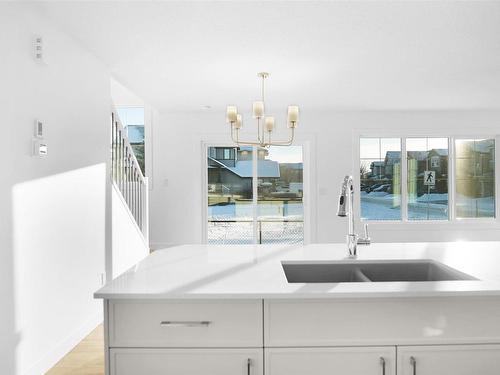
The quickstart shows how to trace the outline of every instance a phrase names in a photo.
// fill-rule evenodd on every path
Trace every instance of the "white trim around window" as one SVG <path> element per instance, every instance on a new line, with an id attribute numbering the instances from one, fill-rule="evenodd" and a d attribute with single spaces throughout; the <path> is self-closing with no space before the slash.
<path id="1" fill-rule="evenodd" d="M 303 160 L 303 179 L 304 193 L 303 200 L 304 244 L 312 243 L 315 239 L 315 234 L 311 229 L 315 226 L 313 210 L 316 199 L 316 192 L 312 187 L 314 186 L 312 182 L 315 176 L 315 158 L 311 154 L 311 150 L 314 150 L 314 140 L 304 139 L 295 139 L 294 145 L 298 146 L 302 146 Z M 227 136 L 219 137 L 212 135 L 203 137 L 200 142 L 201 146 L 200 158 L 202 175 L 201 194 L 202 200 L 201 215 L 202 221 L 201 232 L 202 243 L 206 244 L 208 239 L 207 234 L 208 211 L 206 204 L 208 200 L 207 179 L 208 181 L 207 162 L 207 151 L 209 147 L 234 147 L 233 143 L 227 141 Z M 254 197 L 257 193 L 256 172 L 257 164 L 255 161 L 252 166 L 255 167 L 253 181 Z M 256 218 L 257 213 L 254 207 L 254 221 Z M 254 241 L 258 238 L 254 232 Z M 217 141 L 220 137 L 221 141 Z"/>
<path id="2" fill-rule="evenodd" d="M 484 132 L 480 132 L 472 134 L 468 133 L 439 131 L 423 131 L 400 132 L 371 129 L 357 129 L 352 132 L 353 152 L 353 158 L 352 173 L 355 183 L 356 194 L 354 211 L 358 225 L 368 223 L 377 230 L 392 230 L 396 228 L 419 231 L 448 229 L 473 230 L 480 229 L 484 230 L 500 228 L 500 150 L 500 136 Z M 360 157 L 360 138 L 401 138 L 401 156 L 406 155 L 406 138 L 448 138 L 449 150 L 448 187 L 449 201 L 449 220 L 408 220 L 407 193 L 407 166 L 405 162 L 406 158 L 402 157 L 401 188 L 401 208 L 402 220 L 387 221 L 383 220 L 360 220 L 360 203 L 360 178 L 359 173 Z M 482 139 L 495 139 L 495 218 L 456 218 L 455 203 L 456 184 L 455 179 L 455 139 Z"/>

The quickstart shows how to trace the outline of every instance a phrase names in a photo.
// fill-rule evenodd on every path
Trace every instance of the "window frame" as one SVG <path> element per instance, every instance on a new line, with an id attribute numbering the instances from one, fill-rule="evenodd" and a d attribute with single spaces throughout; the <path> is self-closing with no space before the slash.
<path id="1" fill-rule="evenodd" d="M 314 224 L 314 215 L 311 211 L 312 203 L 316 201 L 315 193 L 311 188 L 311 182 L 314 177 L 315 170 L 310 169 L 316 165 L 312 162 L 311 149 L 314 149 L 314 140 L 304 139 L 295 139 L 294 146 L 302 146 L 303 178 L 303 191 L 306 192 L 303 196 L 302 200 L 303 208 L 303 229 L 304 231 L 303 244 L 306 245 L 314 241 L 314 234 L 311 230 Z M 208 197 L 207 180 L 208 182 L 208 150 L 210 147 L 233 148 L 236 156 L 236 146 L 226 140 L 222 141 L 217 141 L 218 137 L 209 137 L 213 139 L 207 140 L 206 138 L 201 140 L 201 165 L 202 169 L 201 178 L 202 201 L 201 208 L 201 217 L 202 221 L 201 230 L 201 237 L 203 245 L 208 243 L 208 212 L 206 204 Z M 258 196 L 257 155 L 256 149 L 254 146 L 252 155 L 253 167 L 253 196 Z M 258 228 L 254 224 L 254 241 L 253 245 L 240 245 L 243 246 L 249 246 L 260 245 L 257 243 L 258 233 Z M 258 210 L 256 205 L 253 209 L 253 216 L 255 222 L 258 218 Z M 262 246 L 270 246 L 263 243 Z"/>
<path id="2" fill-rule="evenodd" d="M 148 178 L 148 187 L 151 192 L 153 189 L 153 151 L 152 140 L 153 124 L 157 120 L 153 110 L 149 105 L 144 103 L 145 104 L 133 104 L 115 105 L 114 107 L 117 111 L 120 109 L 135 109 L 142 108 L 144 112 L 144 159 L 145 169 L 143 172 L 144 176 Z"/>
<path id="3" fill-rule="evenodd" d="M 358 225 L 367 224 L 373 225 L 377 229 L 383 229 L 390 230 L 391 226 L 410 228 L 417 230 L 430 229 L 440 230 L 444 227 L 458 227 L 466 229 L 497 229 L 500 222 L 500 186 L 498 182 L 500 177 L 500 153 L 498 149 L 500 142 L 500 135 L 493 135 L 489 133 L 479 132 L 475 134 L 467 133 L 460 133 L 425 131 L 404 132 L 370 129 L 353 131 L 353 162 L 352 171 L 356 192 L 354 199 L 354 215 Z M 401 208 L 402 220 L 361 220 L 360 178 L 359 174 L 360 156 L 360 138 L 401 138 L 402 169 L 401 174 L 402 185 L 401 190 Z M 448 220 L 408 220 L 408 188 L 407 183 L 408 171 L 406 147 L 407 138 L 448 138 L 449 151 L 448 162 L 449 216 Z M 455 141 L 463 139 L 495 139 L 495 152 L 494 156 L 495 164 L 495 217 L 489 218 L 482 217 L 478 218 L 457 218 L 455 207 L 456 184 Z"/>

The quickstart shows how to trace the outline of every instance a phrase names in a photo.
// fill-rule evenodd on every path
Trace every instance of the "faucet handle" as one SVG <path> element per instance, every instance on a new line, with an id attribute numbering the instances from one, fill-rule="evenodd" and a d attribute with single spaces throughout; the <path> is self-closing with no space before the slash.
<path id="1" fill-rule="evenodd" d="M 358 238 L 357 243 L 361 245 L 369 245 L 371 244 L 371 240 L 369 236 L 368 225 L 369 224 L 364 224 L 364 237 L 362 238 Z"/>

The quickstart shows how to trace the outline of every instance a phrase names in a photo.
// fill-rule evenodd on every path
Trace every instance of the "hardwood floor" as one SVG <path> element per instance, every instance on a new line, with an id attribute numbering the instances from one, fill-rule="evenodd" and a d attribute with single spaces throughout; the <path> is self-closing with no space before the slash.
<path id="1" fill-rule="evenodd" d="M 69 353 L 64 357 L 50 370 L 45 375 L 104 375 L 104 345 L 103 326 L 100 325 L 83 340 Z"/>

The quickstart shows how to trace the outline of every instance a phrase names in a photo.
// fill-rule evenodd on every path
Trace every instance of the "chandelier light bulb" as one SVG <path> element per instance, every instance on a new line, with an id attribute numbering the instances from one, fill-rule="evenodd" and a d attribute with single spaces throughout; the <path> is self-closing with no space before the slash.
<path id="1" fill-rule="evenodd" d="M 227 121 L 228 123 L 232 123 L 236 122 L 237 118 L 237 107 L 235 106 L 227 106 Z"/>
<path id="2" fill-rule="evenodd" d="M 289 106 L 288 109 L 287 121 L 290 128 L 294 128 L 297 126 L 299 114 L 299 110 L 298 106 Z"/>
<path id="3" fill-rule="evenodd" d="M 259 119 L 264 116 L 264 102 L 262 101 L 255 101 L 253 104 L 253 117 Z"/>
<path id="4" fill-rule="evenodd" d="M 234 128 L 236 129 L 240 129 L 242 126 L 242 116 L 241 114 L 237 114 L 236 119 L 236 121 L 234 123 Z"/>
<path id="5" fill-rule="evenodd" d="M 271 117 L 265 117 L 265 127 L 268 132 L 272 132 L 274 130 L 275 122 L 275 121 L 274 117 L 270 116 Z"/>

